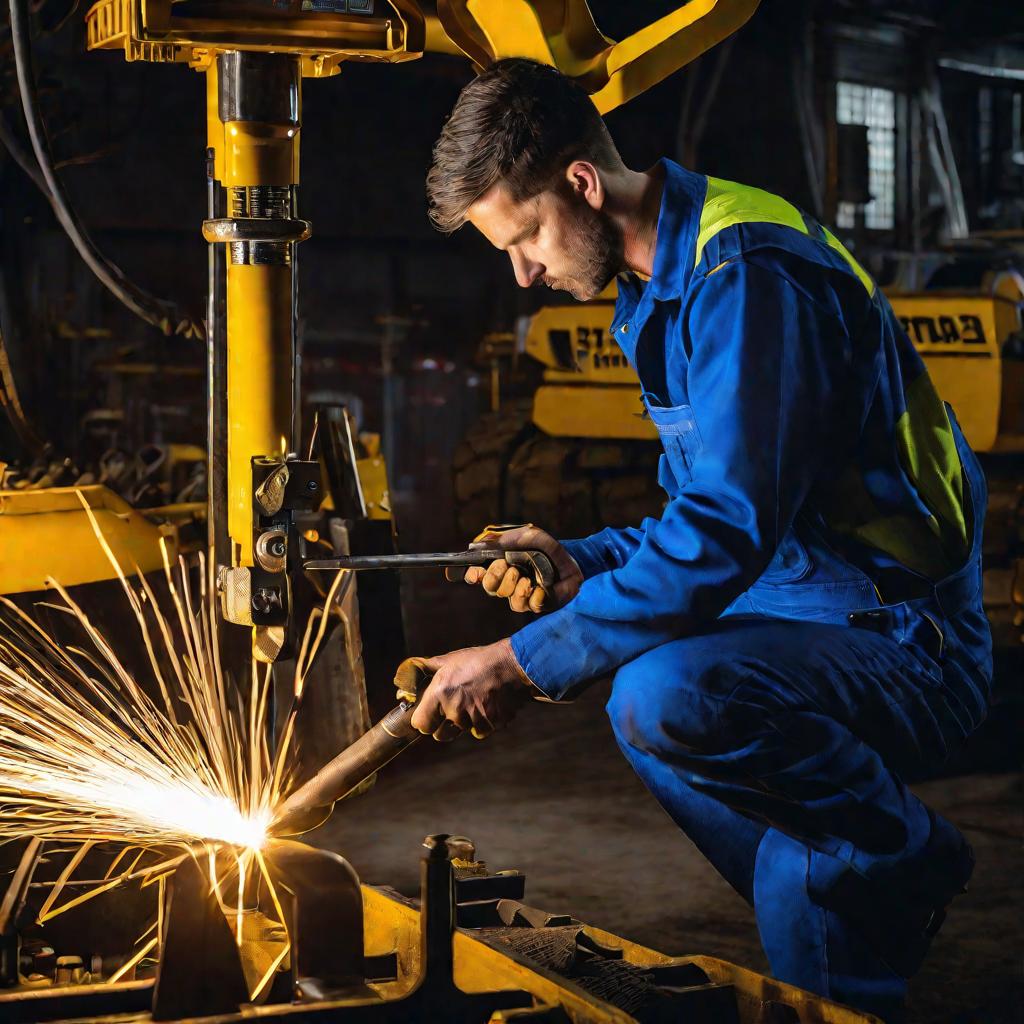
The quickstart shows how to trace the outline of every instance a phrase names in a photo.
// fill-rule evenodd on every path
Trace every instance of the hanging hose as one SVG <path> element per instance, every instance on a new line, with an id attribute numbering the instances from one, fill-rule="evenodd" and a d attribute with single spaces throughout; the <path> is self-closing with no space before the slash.
<path id="1" fill-rule="evenodd" d="M 180 335 L 200 339 L 205 337 L 203 325 L 183 311 L 176 303 L 155 297 L 129 281 L 118 267 L 106 259 L 91 240 L 71 205 L 62 183 L 55 172 L 39 107 L 32 68 L 28 10 L 26 0 L 9 0 L 11 34 L 18 81 L 26 121 L 33 149 L 55 214 L 80 256 L 106 288 L 127 308 L 166 335 Z"/>

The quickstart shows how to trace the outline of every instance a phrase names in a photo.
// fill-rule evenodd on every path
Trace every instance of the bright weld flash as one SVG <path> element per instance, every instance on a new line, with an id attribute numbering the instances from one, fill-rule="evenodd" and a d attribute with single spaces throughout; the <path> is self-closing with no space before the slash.
<path id="1" fill-rule="evenodd" d="M 106 777 L 92 781 L 88 779 L 51 777 L 40 781 L 34 787 L 39 794 L 95 812 L 115 815 L 127 822 L 134 822 L 138 830 L 199 841 L 213 841 L 246 848 L 260 849 L 267 839 L 267 831 L 273 815 L 268 809 L 251 816 L 244 815 L 230 798 L 222 794 L 195 790 L 184 784 L 157 780 L 144 780 L 122 771 L 110 776 L 108 765 Z"/>
<path id="2" fill-rule="evenodd" d="M 220 892 L 212 846 L 227 844 L 239 851 L 236 861 L 240 880 L 250 858 L 272 889 L 260 851 L 291 776 L 296 699 L 274 753 L 270 750 L 266 727 L 272 681 L 269 667 L 251 662 L 247 679 L 229 679 L 221 668 L 215 588 L 203 555 L 199 556 L 198 573 L 191 577 L 183 561 L 174 569 L 164 548 L 165 591 L 160 599 L 144 575 L 128 581 L 83 496 L 79 495 L 95 534 L 119 580 L 151 669 L 143 686 L 59 581 L 48 581 L 64 603 L 48 605 L 71 620 L 78 634 L 74 643 L 51 635 L 36 619 L 0 595 L 0 841 L 33 837 L 59 843 L 82 844 L 40 911 L 40 919 L 51 918 L 127 880 L 157 879 L 172 871 L 179 858 L 167 857 L 166 846 L 186 847 L 186 857 L 199 842 L 211 849 L 211 885 Z M 115 864 L 132 849 L 139 851 L 129 866 L 96 888 L 57 905 L 59 894 L 90 846 L 101 841 L 125 845 Z M 318 609 L 308 622 L 296 663 L 293 690 L 297 694 L 326 633 L 327 617 Z M 136 868 L 147 850 L 163 859 Z M 340 573 L 324 606 L 334 598 Z M 191 591 L 198 579 L 198 599 Z"/>

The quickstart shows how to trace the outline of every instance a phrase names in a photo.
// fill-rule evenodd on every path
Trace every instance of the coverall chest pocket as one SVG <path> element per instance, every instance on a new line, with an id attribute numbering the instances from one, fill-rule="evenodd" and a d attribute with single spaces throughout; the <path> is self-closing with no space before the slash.
<path id="1" fill-rule="evenodd" d="M 644 402 L 651 419 L 659 433 L 668 467 L 676 485 L 681 487 L 691 479 L 693 463 L 702 449 L 701 438 L 691 405 L 683 405 L 668 407 L 654 404 L 650 396 L 644 395 Z M 665 485 L 670 482 L 666 479 L 661 481 L 668 491 L 672 489 Z"/>

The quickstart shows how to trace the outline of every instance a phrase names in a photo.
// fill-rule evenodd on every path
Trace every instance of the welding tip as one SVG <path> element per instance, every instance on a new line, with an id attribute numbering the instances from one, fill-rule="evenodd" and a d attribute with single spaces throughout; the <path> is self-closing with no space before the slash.
<path id="1" fill-rule="evenodd" d="M 271 834 L 278 837 L 300 834 L 319 826 L 330 816 L 334 804 L 423 736 L 410 724 L 415 704 L 401 702 L 363 735 L 334 758 L 283 802 L 270 829 Z"/>

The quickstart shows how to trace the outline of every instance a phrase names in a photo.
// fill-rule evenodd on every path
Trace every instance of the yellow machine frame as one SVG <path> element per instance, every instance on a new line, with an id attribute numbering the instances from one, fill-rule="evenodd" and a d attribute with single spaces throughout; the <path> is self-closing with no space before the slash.
<path id="1" fill-rule="evenodd" d="M 113 578 L 115 571 L 97 540 L 84 503 L 88 505 L 114 558 L 125 572 L 149 572 L 163 568 L 164 552 L 171 561 L 177 557 L 177 532 L 169 522 L 159 523 L 149 519 L 104 485 L 77 487 L 56 487 L 0 492 L 0 535 L 3 539 L 0 575 L 3 593 L 23 593 L 47 589 L 51 577 L 65 587 Z"/>
<path id="2" fill-rule="evenodd" d="M 967 439 L 976 451 L 991 452 L 1024 451 L 1024 362 L 1003 359 L 1002 342 L 1021 329 L 1020 300 L 1001 294 L 987 296 L 976 293 L 939 291 L 914 294 L 894 294 L 889 297 L 894 310 L 927 365 L 939 394 L 953 406 Z"/>
<path id="3" fill-rule="evenodd" d="M 889 295 L 891 305 L 925 362 L 941 396 L 953 406 L 969 443 L 979 452 L 1024 451 L 1024 361 L 1003 359 L 1001 343 L 1021 330 L 1020 298 L 1011 295 L 937 291 Z M 657 441 L 657 430 L 642 414 L 637 377 L 609 332 L 614 305 L 608 292 L 591 303 L 546 307 L 530 318 L 523 333 L 522 350 L 545 367 L 544 382 L 534 395 L 533 423 L 552 437 Z"/>
<path id="4" fill-rule="evenodd" d="M 656 441 L 659 435 L 650 420 L 644 416 L 636 375 L 610 332 L 616 291 L 613 286 L 598 299 L 588 303 L 546 307 L 529 319 L 524 334 L 522 350 L 545 367 L 544 383 L 534 395 L 533 423 L 550 436 L 596 439 L 645 440 Z"/>
<path id="5" fill-rule="evenodd" d="M 471 930 L 457 929 L 453 937 L 454 981 L 463 992 L 480 992 L 504 988 L 528 991 L 539 1003 L 562 1008 L 571 1021 L 606 1024 L 629 1024 L 635 1019 L 565 978 L 548 971 L 506 946 L 499 948 L 474 935 Z M 695 964 L 716 984 L 734 985 L 742 1021 L 759 1019 L 764 1003 L 778 1002 L 794 1009 L 798 1024 L 876 1024 L 878 1019 L 723 960 L 706 956 L 671 957 L 587 924 L 584 931 L 603 946 L 623 949 L 623 961 L 643 967 Z M 419 910 L 408 901 L 372 886 L 362 885 L 365 953 L 370 956 L 396 951 L 400 976 L 416 976 L 419 972 Z M 401 980 L 393 984 L 398 991 L 404 985 Z M 514 1020 L 514 1011 L 508 1011 L 508 1021 Z"/>

